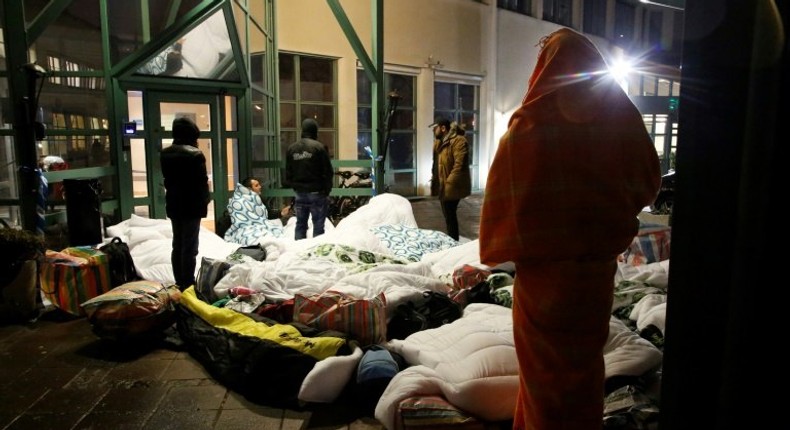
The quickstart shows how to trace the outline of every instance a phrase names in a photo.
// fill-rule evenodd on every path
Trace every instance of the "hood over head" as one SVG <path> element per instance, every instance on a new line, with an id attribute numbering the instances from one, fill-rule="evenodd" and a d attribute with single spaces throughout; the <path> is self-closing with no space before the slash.
<path id="1" fill-rule="evenodd" d="M 317 139 L 318 128 L 318 124 L 313 118 L 307 118 L 302 121 L 302 132 L 301 137 L 306 138 Z"/>
<path id="2" fill-rule="evenodd" d="M 172 126 L 172 133 L 174 140 L 181 144 L 187 143 L 188 144 L 193 144 L 199 138 L 200 132 L 198 127 L 191 119 L 184 117 L 179 117 L 174 120 Z"/>

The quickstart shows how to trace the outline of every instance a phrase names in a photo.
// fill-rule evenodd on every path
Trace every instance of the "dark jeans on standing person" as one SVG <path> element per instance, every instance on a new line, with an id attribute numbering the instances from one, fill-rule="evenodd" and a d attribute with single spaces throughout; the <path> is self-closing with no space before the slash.
<path id="1" fill-rule="evenodd" d="M 316 237 L 324 233 L 324 228 L 328 210 L 328 199 L 326 195 L 318 192 L 313 192 L 309 193 L 296 193 L 294 206 L 296 215 L 295 240 L 307 238 L 308 218 L 312 217 L 312 237 Z"/>
<path id="2" fill-rule="evenodd" d="M 201 218 L 190 219 L 171 219 L 173 235 L 171 259 L 175 281 L 181 291 L 182 291 L 195 284 L 195 279 L 196 257 L 198 255 L 199 243 L 199 235 Z"/>
<path id="3" fill-rule="evenodd" d="M 446 222 L 447 232 L 448 235 L 457 241 L 459 240 L 459 228 L 457 216 L 457 210 L 460 200 L 440 200 L 441 209 Z"/>

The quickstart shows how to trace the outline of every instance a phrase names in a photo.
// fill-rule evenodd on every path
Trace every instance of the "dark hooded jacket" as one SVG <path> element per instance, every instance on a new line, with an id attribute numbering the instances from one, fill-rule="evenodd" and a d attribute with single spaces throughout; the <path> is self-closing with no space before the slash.
<path id="1" fill-rule="evenodd" d="M 328 152 L 325 146 L 317 140 L 318 123 L 309 117 L 302 122 L 302 138 L 288 147 L 286 154 L 286 164 L 285 185 L 292 188 L 298 193 L 306 193 L 317 192 L 328 196 L 332 188 L 333 170 Z"/>
<path id="2" fill-rule="evenodd" d="M 210 201 L 210 197 L 205 156 L 197 146 L 197 142 L 200 132 L 194 122 L 186 118 L 179 118 L 173 121 L 173 144 L 161 151 L 160 160 L 166 194 L 166 212 L 168 217 L 172 219 L 190 219 L 207 217 L 207 206 Z"/>

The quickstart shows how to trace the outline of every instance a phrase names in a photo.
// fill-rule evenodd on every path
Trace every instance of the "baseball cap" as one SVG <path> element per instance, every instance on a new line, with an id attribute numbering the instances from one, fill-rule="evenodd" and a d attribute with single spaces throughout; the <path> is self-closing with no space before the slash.
<path id="1" fill-rule="evenodd" d="M 448 128 L 449 128 L 451 124 L 450 120 L 444 117 L 436 117 L 436 118 L 433 123 L 429 126 L 429 128 L 433 128 L 437 126 L 444 126 Z"/>

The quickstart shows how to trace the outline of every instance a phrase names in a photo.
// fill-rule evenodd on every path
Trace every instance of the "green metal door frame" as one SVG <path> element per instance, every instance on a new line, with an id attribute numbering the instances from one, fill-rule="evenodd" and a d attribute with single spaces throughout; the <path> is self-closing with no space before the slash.
<path id="1" fill-rule="evenodd" d="M 220 95 L 152 91 L 143 93 L 144 119 L 146 125 L 144 135 L 146 146 L 146 163 L 148 174 L 148 197 L 142 198 L 135 198 L 135 205 L 149 204 L 151 218 L 165 218 L 163 179 L 159 159 L 163 139 L 172 139 L 172 132 L 169 124 L 161 124 L 161 114 L 160 107 L 163 102 L 177 103 L 204 104 L 209 105 L 210 119 L 210 131 L 201 130 L 201 139 L 211 139 L 211 165 L 213 189 L 212 200 L 222 202 L 227 200 L 227 180 L 225 175 L 227 162 L 226 140 L 222 138 L 221 130 L 227 129 L 224 123 L 224 117 L 221 113 L 222 105 Z M 222 214 L 223 205 L 215 205 L 214 219 L 219 219 Z"/>

